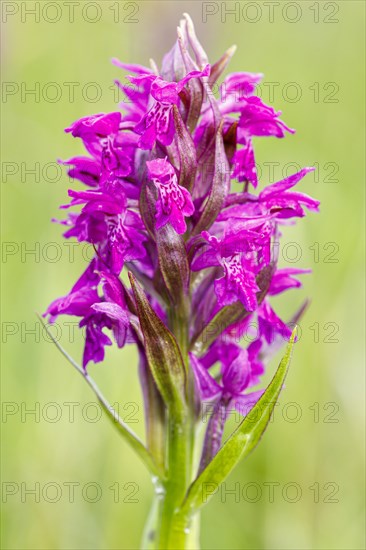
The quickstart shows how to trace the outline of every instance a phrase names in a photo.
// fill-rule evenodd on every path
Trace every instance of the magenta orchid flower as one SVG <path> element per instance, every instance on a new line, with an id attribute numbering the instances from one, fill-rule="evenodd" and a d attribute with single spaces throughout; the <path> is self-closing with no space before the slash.
<path id="1" fill-rule="evenodd" d="M 143 540 L 142 548 L 173 550 L 194 548 L 194 521 L 202 504 L 203 486 L 214 478 L 220 484 L 239 461 L 259 442 L 284 384 L 295 336 L 293 325 L 304 311 L 304 306 L 286 323 L 272 306 L 272 297 L 302 286 L 298 277 L 310 270 L 278 265 L 277 245 L 281 237 L 280 227 L 319 209 L 319 202 L 294 188 L 313 168 L 305 168 L 269 186 L 258 180 L 255 156 L 256 140 L 265 137 L 282 138 L 295 132 L 280 119 L 281 114 L 255 94 L 261 73 L 234 72 L 225 77 L 217 99 L 212 91 L 226 68 L 235 49 L 231 48 L 212 66 L 196 36 L 190 16 L 185 15 L 178 30 L 178 41 L 164 58 L 160 69 L 154 61 L 151 68 L 114 61 L 116 66 L 128 73 L 127 83 L 117 82 L 126 99 L 117 111 L 86 116 L 69 125 L 65 131 L 81 141 L 87 153 L 62 161 L 72 179 L 78 181 L 78 188 L 69 190 L 70 203 L 60 207 L 69 215 L 59 223 L 66 227 L 65 238 L 89 244 L 95 255 L 68 294 L 52 302 L 44 314 L 52 324 L 61 315 L 75 316 L 86 337 L 81 368 L 64 352 L 92 388 L 108 416 L 152 473 L 156 489 L 157 510 Z M 93 364 L 111 360 L 107 350 L 115 342 L 118 348 L 133 344 L 139 355 L 139 374 L 146 417 L 146 444 L 116 414 L 90 377 Z M 289 342 L 285 355 L 268 387 L 264 389 L 262 377 L 274 352 L 285 342 Z M 224 427 L 231 412 L 239 411 L 240 423 L 223 444 Z M 211 405 L 207 423 L 203 422 L 203 407 Z M 204 424 L 204 442 L 198 435 L 197 426 Z M 198 469 L 192 457 L 201 456 Z"/>
<path id="2" fill-rule="evenodd" d="M 175 231 L 180 234 L 185 233 L 187 227 L 184 218 L 189 217 L 194 213 L 194 207 L 191 196 L 188 190 L 178 184 L 177 176 L 173 167 L 166 159 L 156 159 L 147 162 L 148 173 L 152 181 L 158 189 L 159 198 L 156 204 L 157 211 L 156 214 L 156 228 L 158 229 L 170 222 Z"/>

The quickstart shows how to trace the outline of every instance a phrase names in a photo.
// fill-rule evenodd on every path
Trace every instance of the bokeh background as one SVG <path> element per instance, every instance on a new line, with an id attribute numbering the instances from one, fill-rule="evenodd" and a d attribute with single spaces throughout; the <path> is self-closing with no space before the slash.
<path id="1" fill-rule="evenodd" d="M 283 111 L 283 119 L 298 132 L 284 140 L 258 139 L 255 145 L 263 184 L 276 180 L 302 166 L 315 165 L 318 171 L 301 182 L 301 190 L 321 199 L 321 212 L 286 230 L 280 256 L 283 265 L 313 268 L 301 291 L 289 293 L 275 303 L 278 312 L 287 319 L 307 295 L 312 303 L 301 324 L 301 338 L 296 347 L 290 375 L 272 423 L 258 450 L 236 469 L 202 514 L 202 549 L 364 549 L 364 375 L 363 352 L 364 328 L 363 306 L 364 111 L 364 65 L 365 4 L 361 1 L 313 2 L 179 2 L 173 0 L 133 2 L 68 2 L 2 2 L 2 286 L 2 549 L 112 550 L 137 548 L 153 494 L 147 471 L 96 408 L 89 388 L 48 340 L 36 317 L 55 297 L 67 293 L 85 266 L 88 249 L 66 247 L 61 237 L 61 228 L 49 221 L 58 214 L 58 205 L 67 202 L 68 179 L 54 161 L 82 152 L 81 145 L 63 132 L 63 128 L 81 116 L 118 108 L 112 80 L 124 76 L 109 61 L 114 55 L 127 62 L 147 64 L 151 56 L 159 63 L 175 39 L 175 30 L 183 11 L 191 13 L 199 36 L 213 62 L 234 42 L 239 47 L 230 67 L 231 71 L 264 72 L 266 84 L 260 88 L 263 99 Z M 131 427 L 143 437 L 143 419 L 134 350 L 108 349 L 105 363 L 91 367 L 91 373 Z M 55 334 L 77 359 L 81 358 L 82 338 L 73 325 L 60 320 Z M 268 366 L 271 374 L 276 366 L 276 360 Z"/>

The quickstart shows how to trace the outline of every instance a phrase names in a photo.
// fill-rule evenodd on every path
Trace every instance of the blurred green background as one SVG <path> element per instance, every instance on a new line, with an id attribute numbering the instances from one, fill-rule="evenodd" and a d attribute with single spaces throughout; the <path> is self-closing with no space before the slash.
<path id="1" fill-rule="evenodd" d="M 301 324 L 301 339 L 296 347 L 290 375 L 272 423 L 259 448 L 233 474 L 202 513 L 202 549 L 364 549 L 364 411 L 363 318 L 364 90 L 364 65 L 365 3 L 360 1 L 322 2 L 137 2 L 1 2 L 2 14 L 2 278 L 2 549 L 137 549 L 153 492 L 147 472 L 105 419 L 100 419 L 91 392 L 41 331 L 34 313 L 43 311 L 52 299 L 67 292 L 85 266 L 86 249 L 76 248 L 74 257 L 61 238 L 61 228 L 49 220 L 58 214 L 58 205 L 67 202 L 68 180 L 54 162 L 82 152 L 80 144 L 62 132 L 64 127 L 83 115 L 117 109 L 113 80 L 123 75 L 108 62 L 114 55 L 127 62 L 147 64 L 151 56 L 159 63 L 175 39 L 175 30 L 183 11 L 189 12 L 212 62 L 234 43 L 239 47 L 229 70 L 264 72 L 266 85 L 261 87 L 262 98 L 283 111 L 283 119 L 298 132 L 284 140 L 264 139 L 255 141 L 263 184 L 281 178 L 284 171 L 314 164 L 319 170 L 301 182 L 301 190 L 321 199 L 321 212 L 285 229 L 281 259 L 282 264 L 313 268 L 301 291 L 293 291 L 275 302 L 276 310 L 287 319 L 307 295 L 313 303 Z M 105 363 L 89 369 L 113 404 L 118 402 L 120 414 L 143 437 L 143 423 L 134 350 L 108 349 Z M 76 359 L 81 357 L 82 336 L 61 318 L 56 334 Z M 268 366 L 272 373 L 277 361 Z M 236 15 L 224 11 L 235 8 Z"/>

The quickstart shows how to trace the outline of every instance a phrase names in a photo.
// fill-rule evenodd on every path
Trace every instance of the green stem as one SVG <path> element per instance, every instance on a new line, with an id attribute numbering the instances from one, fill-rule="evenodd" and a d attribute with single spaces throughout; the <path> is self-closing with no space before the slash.
<path id="1" fill-rule="evenodd" d="M 160 529 L 159 529 L 158 548 L 165 549 L 173 549 L 177 550 L 185 547 L 184 541 L 185 537 L 185 527 L 179 519 L 178 513 L 180 506 L 184 499 L 189 482 L 190 476 L 189 468 L 191 451 L 190 446 L 191 437 L 189 423 L 187 413 L 182 418 L 170 418 L 168 424 L 168 477 L 165 486 L 165 495 L 162 509 Z"/>
<path id="2" fill-rule="evenodd" d="M 170 319 L 172 330 L 178 342 L 181 352 L 186 374 L 186 399 L 188 406 L 188 413 L 190 448 L 189 462 L 187 465 L 191 474 L 195 439 L 195 412 L 196 408 L 195 397 L 195 384 L 193 372 L 190 367 L 188 354 L 189 350 L 189 334 L 188 313 L 190 306 L 190 299 L 186 296 L 178 307 L 172 307 L 170 311 Z"/>
<path id="3" fill-rule="evenodd" d="M 163 487 L 159 487 L 157 510 L 155 510 L 155 529 L 147 528 L 148 538 L 144 543 L 151 545 L 146 547 L 162 550 L 181 550 L 190 548 L 198 548 L 197 542 L 192 542 L 193 535 L 190 525 L 190 518 L 182 514 L 180 508 L 185 499 L 188 488 L 192 480 L 192 470 L 194 443 L 194 393 L 192 373 L 189 367 L 188 350 L 189 337 L 187 315 L 188 303 L 182 303 L 180 307 L 172 307 L 170 311 L 170 325 L 180 347 L 187 377 L 187 404 L 179 412 L 173 413 L 169 416 L 167 426 L 167 457 L 166 480 Z"/>
<path id="4" fill-rule="evenodd" d="M 165 504 L 166 492 L 157 486 L 151 509 L 148 519 L 146 523 L 141 544 L 141 550 L 164 550 L 167 548 L 176 549 L 199 550 L 200 546 L 199 543 L 200 515 L 197 513 L 190 521 L 188 518 L 177 515 L 170 531 L 169 538 L 169 546 L 161 546 L 161 533 L 162 519 L 165 509 Z"/>

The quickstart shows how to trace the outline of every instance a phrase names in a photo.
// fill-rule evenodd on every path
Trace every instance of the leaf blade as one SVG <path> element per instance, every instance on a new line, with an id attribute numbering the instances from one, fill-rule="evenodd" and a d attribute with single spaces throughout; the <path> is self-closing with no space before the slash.
<path id="1" fill-rule="evenodd" d="M 136 304 L 137 311 L 140 322 L 141 329 L 144 337 L 145 351 L 149 366 L 154 379 L 162 397 L 170 413 L 179 417 L 184 411 L 186 407 L 185 394 L 186 396 L 186 372 L 180 349 L 174 336 L 165 325 L 152 308 L 142 288 L 137 282 L 133 274 L 129 271 L 129 276 Z"/>
<path id="2" fill-rule="evenodd" d="M 85 371 L 69 354 L 57 340 L 44 322 L 41 316 L 37 315 L 48 335 L 57 348 L 67 360 L 85 380 L 94 393 L 96 397 L 101 405 L 104 412 L 116 428 L 121 435 L 130 445 L 140 457 L 143 462 L 150 472 L 162 479 L 164 476 L 163 472 L 158 467 L 149 451 L 142 442 L 129 428 L 120 417 L 101 392 L 95 382 Z"/>
<path id="3" fill-rule="evenodd" d="M 210 494 L 204 503 L 202 499 L 205 483 L 216 486 L 223 482 L 237 464 L 250 453 L 259 442 L 267 426 L 276 402 L 281 390 L 289 368 L 296 331 L 296 327 L 293 332 L 285 353 L 273 378 L 263 395 L 253 408 L 250 414 L 245 417 L 238 427 L 227 440 L 209 464 L 191 485 L 187 494 L 185 501 L 182 506 L 182 513 L 192 513 L 205 504 L 209 499 Z M 259 414 L 259 420 L 253 424 L 250 418 L 254 412 Z"/>

